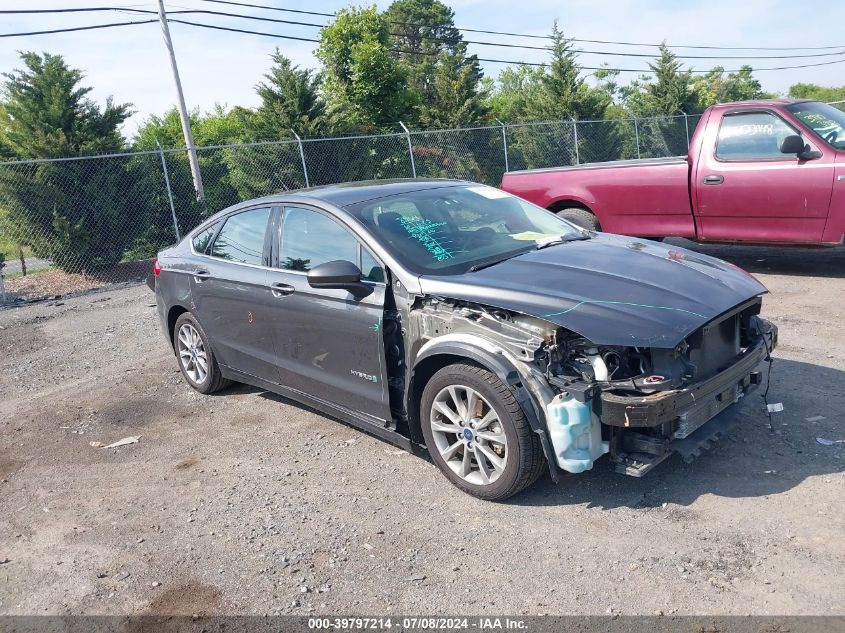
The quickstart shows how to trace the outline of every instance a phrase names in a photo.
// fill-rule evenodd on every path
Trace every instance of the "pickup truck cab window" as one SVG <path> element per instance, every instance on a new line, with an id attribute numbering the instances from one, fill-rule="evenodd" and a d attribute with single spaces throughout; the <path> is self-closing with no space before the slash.
<path id="1" fill-rule="evenodd" d="M 794 156 L 785 155 L 780 150 L 780 145 L 785 137 L 798 133 L 780 118 L 768 112 L 749 112 L 725 115 L 722 120 L 716 146 L 716 157 L 721 160 L 736 161 L 765 160 L 794 160 Z"/>
<path id="2" fill-rule="evenodd" d="M 235 214 L 226 219 L 211 248 L 210 256 L 230 261 L 260 266 L 264 263 L 263 258 L 265 235 L 270 213 L 270 208 L 263 208 L 250 210 Z"/>

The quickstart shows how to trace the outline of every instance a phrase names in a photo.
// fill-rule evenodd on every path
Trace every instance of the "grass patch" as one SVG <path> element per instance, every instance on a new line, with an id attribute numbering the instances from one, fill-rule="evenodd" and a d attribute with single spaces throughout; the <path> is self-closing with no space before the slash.
<path id="1" fill-rule="evenodd" d="M 4 237 L 0 236 L 0 251 L 5 257 L 6 262 L 8 263 L 12 261 L 19 261 L 20 255 L 19 245 L 10 241 Z M 28 246 L 23 246 L 24 257 L 28 258 L 32 256 L 32 249 Z"/>

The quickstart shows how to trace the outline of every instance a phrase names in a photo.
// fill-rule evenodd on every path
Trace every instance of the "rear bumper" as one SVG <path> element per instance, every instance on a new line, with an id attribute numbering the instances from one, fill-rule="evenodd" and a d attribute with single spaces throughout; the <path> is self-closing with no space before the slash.
<path id="1" fill-rule="evenodd" d="M 632 429 L 672 424 L 672 435 L 677 438 L 684 438 L 739 399 L 760 383 L 761 376 L 756 368 L 777 345 L 778 331 L 775 325 L 756 316 L 758 329 L 756 338 L 734 364 L 712 377 L 683 389 L 659 392 L 645 396 L 627 396 L 610 393 L 601 393 L 600 421 L 605 425 Z"/>

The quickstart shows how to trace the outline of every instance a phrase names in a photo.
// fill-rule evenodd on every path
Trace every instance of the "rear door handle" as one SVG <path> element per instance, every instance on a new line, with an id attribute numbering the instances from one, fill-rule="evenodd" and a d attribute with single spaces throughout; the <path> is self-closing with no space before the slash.
<path id="1" fill-rule="evenodd" d="M 295 291 L 295 287 L 288 284 L 282 283 L 274 283 L 270 285 L 271 292 L 274 296 L 278 298 L 290 295 Z"/>
<path id="2" fill-rule="evenodd" d="M 703 178 L 703 183 L 706 185 L 713 185 L 722 184 L 724 181 L 724 177 L 720 175 L 708 175 Z"/>
<path id="3" fill-rule="evenodd" d="M 208 271 L 203 269 L 195 270 L 192 274 L 197 281 L 202 281 L 209 278 L 212 274 Z"/>

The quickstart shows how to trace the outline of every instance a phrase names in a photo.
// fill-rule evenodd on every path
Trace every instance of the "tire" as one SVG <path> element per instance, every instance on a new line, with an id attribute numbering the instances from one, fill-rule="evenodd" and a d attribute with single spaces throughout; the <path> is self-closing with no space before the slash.
<path id="1" fill-rule="evenodd" d="M 468 494 L 484 500 L 499 501 L 515 495 L 535 482 L 544 471 L 545 460 L 539 438 L 531 429 L 519 404 L 511 391 L 494 373 L 475 365 L 459 363 L 444 367 L 434 374 L 425 387 L 421 398 L 420 419 L 423 435 L 430 455 L 435 464 L 451 483 Z M 470 391 L 477 395 L 473 400 L 475 411 L 469 411 Z M 463 410 L 455 402 L 455 394 L 463 405 Z M 504 442 L 491 441 L 486 438 L 503 438 Z M 445 404 L 449 411 L 448 417 L 441 406 Z M 488 455 L 497 458 L 498 465 Z"/>
<path id="2" fill-rule="evenodd" d="M 564 207 L 555 212 L 560 217 L 580 227 L 592 231 L 601 231 L 600 224 L 596 216 L 591 212 L 585 209 L 578 207 Z"/>
<path id="3" fill-rule="evenodd" d="M 230 385 L 232 381 L 223 377 L 213 352 L 208 338 L 202 327 L 193 315 L 189 312 L 185 312 L 176 319 L 173 332 L 174 350 L 182 375 L 191 387 L 202 394 L 210 394 L 220 390 Z M 205 360 L 204 367 L 202 362 L 204 353 Z"/>

